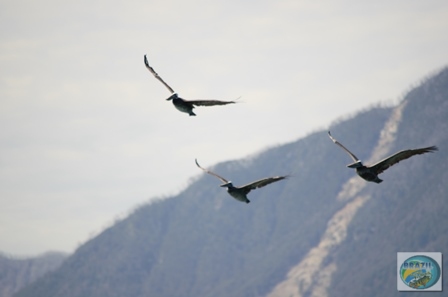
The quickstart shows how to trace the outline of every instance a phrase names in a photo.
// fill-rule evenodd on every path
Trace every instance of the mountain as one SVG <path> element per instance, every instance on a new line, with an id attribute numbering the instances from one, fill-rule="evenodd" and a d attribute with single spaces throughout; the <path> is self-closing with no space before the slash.
<path id="1" fill-rule="evenodd" d="M 49 252 L 36 257 L 20 259 L 0 254 L 0 296 L 5 297 L 10 297 L 21 288 L 29 284 L 50 271 L 52 271 L 59 267 L 63 261 L 67 256 L 66 254 L 57 252 Z"/>
<path id="2" fill-rule="evenodd" d="M 247 159 L 220 163 L 212 169 L 239 185 L 267 176 L 291 174 L 290 178 L 249 193 L 250 204 L 240 203 L 229 196 L 214 177 L 199 173 L 197 179 L 180 194 L 139 207 L 128 217 L 120 221 L 80 247 L 58 269 L 19 291 L 15 297 L 90 296 L 226 296 L 409 296 L 396 290 L 396 254 L 400 251 L 427 251 L 448 252 L 447 154 L 448 138 L 448 67 L 410 91 L 398 105 L 393 107 L 375 106 L 331 125 L 332 134 L 368 164 L 403 149 L 437 145 L 441 151 L 404 160 L 381 175 L 382 184 L 367 183 L 346 166 L 352 160 L 329 139 L 325 131 L 318 131 L 292 143 L 271 148 Z M 413 293 L 414 297 L 425 293 Z"/>

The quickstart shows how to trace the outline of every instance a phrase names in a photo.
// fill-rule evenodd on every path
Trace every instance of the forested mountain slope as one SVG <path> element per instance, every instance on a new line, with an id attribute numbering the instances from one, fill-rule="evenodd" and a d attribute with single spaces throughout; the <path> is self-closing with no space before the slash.
<path id="1" fill-rule="evenodd" d="M 21 288 L 25 286 L 46 274 L 48 272 L 54 270 L 60 266 L 63 261 L 67 256 L 66 254 L 57 252 L 49 252 L 39 256 L 28 258 L 17 258 L 0 254 L 0 297 L 10 297 Z"/>

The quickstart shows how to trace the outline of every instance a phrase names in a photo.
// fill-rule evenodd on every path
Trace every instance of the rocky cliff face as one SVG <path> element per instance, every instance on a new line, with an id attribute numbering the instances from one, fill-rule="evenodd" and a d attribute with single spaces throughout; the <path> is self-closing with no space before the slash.
<path id="1" fill-rule="evenodd" d="M 369 184 L 357 176 L 353 176 L 348 181 L 344 183 L 341 190 L 335 198 L 335 199 L 345 204 L 341 210 L 337 211 L 334 215 L 328 222 L 327 227 L 319 243 L 309 251 L 305 257 L 295 266 L 289 271 L 286 279 L 277 285 L 267 297 L 288 296 L 300 297 L 303 296 L 318 296 L 323 297 L 330 296 L 331 283 L 332 275 L 338 272 L 337 266 L 335 262 L 330 260 L 332 254 L 347 237 L 348 229 L 353 219 L 357 212 L 372 196 L 367 194 L 362 194 L 362 190 Z M 381 131 L 377 144 L 373 150 L 370 158 L 364 163 L 371 164 L 386 157 L 389 154 L 394 154 L 389 150 L 396 138 L 397 131 L 402 118 L 402 112 L 408 102 L 404 101 L 394 108 L 389 118 L 385 123 L 384 127 Z"/>

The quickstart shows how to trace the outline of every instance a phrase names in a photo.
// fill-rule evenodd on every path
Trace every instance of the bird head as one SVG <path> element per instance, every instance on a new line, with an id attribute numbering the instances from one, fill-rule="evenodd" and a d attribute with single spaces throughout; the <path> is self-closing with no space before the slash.
<path id="1" fill-rule="evenodd" d="M 351 164 L 347 165 L 348 168 L 359 168 L 364 166 L 360 160 L 357 161 Z"/>
<path id="2" fill-rule="evenodd" d="M 171 96 L 166 99 L 168 101 L 173 99 L 177 99 L 178 98 L 178 94 L 177 93 L 173 93 Z"/>
<path id="3" fill-rule="evenodd" d="M 228 188 L 233 186 L 233 185 L 231 181 L 228 182 L 224 184 L 220 185 L 220 187 L 227 187 Z"/>

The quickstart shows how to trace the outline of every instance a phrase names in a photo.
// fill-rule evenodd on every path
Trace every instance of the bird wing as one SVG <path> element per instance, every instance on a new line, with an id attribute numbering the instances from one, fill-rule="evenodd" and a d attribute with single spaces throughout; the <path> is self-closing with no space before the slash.
<path id="1" fill-rule="evenodd" d="M 223 182 L 226 183 L 230 182 L 228 180 L 222 177 L 217 174 L 206 169 L 200 166 L 197 160 L 198 159 L 195 159 L 196 165 L 205 172 L 218 178 Z"/>
<path id="2" fill-rule="evenodd" d="M 357 157 L 344 146 L 334 138 L 332 136 L 329 130 L 328 133 L 328 134 L 330 138 L 335 144 L 339 146 L 350 155 L 351 158 L 356 162 L 360 161 Z"/>
<path id="3" fill-rule="evenodd" d="M 415 149 L 413 149 L 403 150 L 378 162 L 370 167 L 374 170 L 375 170 L 376 174 L 379 174 L 385 171 L 385 170 L 401 161 L 409 158 L 415 155 L 423 154 L 425 153 L 437 151 L 438 149 L 435 145 L 430 147 Z"/>
<path id="4" fill-rule="evenodd" d="M 183 100 L 194 105 L 199 106 L 206 106 L 223 105 L 235 103 L 235 101 L 229 101 L 211 100 Z"/>
<path id="5" fill-rule="evenodd" d="M 245 194 L 249 193 L 252 190 L 263 187 L 269 184 L 282 180 L 287 178 L 289 176 L 274 176 L 276 177 L 271 177 L 258 180 L 249 184 L 239 187 L 241 189 L 245 191 Z"/>
<path id="6" fill-rule="evenodd" d="M 155 71 L 149 64 L 147 58 L 145 54 L 144 56 L 144 62 L 146 67 L 154 76 L 157 79 L 164 84 L 167 89 L 172 93 L 176 93 L 175 92 Z"/>

